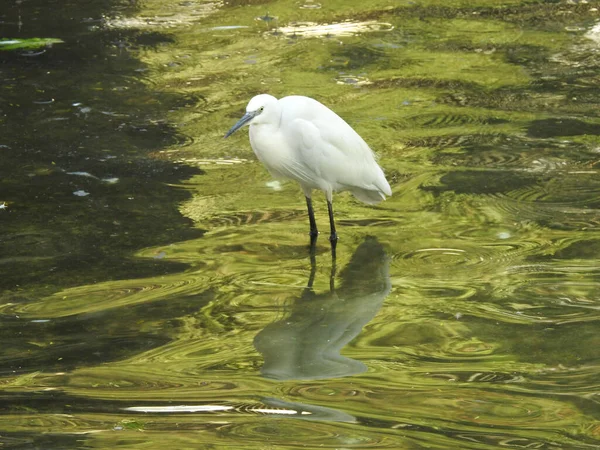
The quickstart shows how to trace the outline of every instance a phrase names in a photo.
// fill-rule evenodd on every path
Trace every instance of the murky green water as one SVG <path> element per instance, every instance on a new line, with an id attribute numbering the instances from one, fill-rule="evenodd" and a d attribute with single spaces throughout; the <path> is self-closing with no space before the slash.
<path id="1" fill-rule="evenodd" d="M 49 46 L 0 49 L 0 343 L 0 447 L 26 449 L 121 448 L 163 449 L 388 448 L 393 449 L 600 448 L 600 5 L 590 1 L 310 1 L 162 1 L 44 2 L 9 2 L 0 12 L 0 37 L 62 39 Z M 302 192 L 294 183 L 274 183 L 252 154 L 245 132 L 222 140 L 253 94 L 314 96 L 344 117 L 377 152 L 393 189 L 393 197 L 376 208 L 362 205 L 345 193 L 334 197 L 340 237 L 335 263 L 323 235 L 312 262 L 308 249 L 308 224 Z M 321 195 L 314 201 L 321 230 L 327 228 L 327 208 Z"/>

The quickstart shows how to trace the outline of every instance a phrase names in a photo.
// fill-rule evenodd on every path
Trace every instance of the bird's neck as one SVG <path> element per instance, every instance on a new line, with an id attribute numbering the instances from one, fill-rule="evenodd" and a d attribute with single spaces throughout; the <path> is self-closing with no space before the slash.
<path id="1" fill-rule="evenodd" d="M 249 135 L 252 149 L 259 160 L 265 165 L 272 175 L 277 178 L 281 178 L 281 166 L 292 157 L 289 146 L 286 143 L 285 139 L 281 136 L 280 129 L 270 124 L 260 124 L 258 125 L 252 124 L 249 131 Z"/>
<path id="2" fill-rule="evenodd" d="M 256 153 L 260 153 L 261 151 L 271 147 L 271 144 L 275 144 L 277 141 L 276 137 L 279 133 L 279 126 L 269 123 L 261 123 L 257 124 L 251 124 L 249 128 L 249 136 L 252 146 Z"/>

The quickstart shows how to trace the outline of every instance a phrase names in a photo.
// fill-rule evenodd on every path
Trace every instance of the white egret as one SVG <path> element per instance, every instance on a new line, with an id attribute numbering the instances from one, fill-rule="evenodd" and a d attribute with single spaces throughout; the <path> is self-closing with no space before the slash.
<path id="1" fill-rule="evenodd" d="M 358 199 L 368 204 L 376 204 L 392 194 L 391 189 L 369 146 L 341 117 L 316 100 L 303 96 L 289 96 L 279 99 L 267 94 L 261 94 L 252 98 L 246 107 L 246 114 L 226 133 L 225 139 L 245 125 L 250 125 L 249 135 L 251 146 L 257 157 L 275 178 L 286 178 L 298 181 L 306 198 L 309 217 L 311 242 L 315 241 L 318 234 L 311 197 L 314 188 L 324 192 L 327 200 L 330 224 L 330 241 L 334 247 L 337 241 L 332 204 L 333 191 L 349 191 Z"/>

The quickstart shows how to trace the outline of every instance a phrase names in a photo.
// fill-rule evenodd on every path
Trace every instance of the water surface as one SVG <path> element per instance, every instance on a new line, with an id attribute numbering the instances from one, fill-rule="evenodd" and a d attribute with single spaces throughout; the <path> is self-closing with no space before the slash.
<path id="1" fill-rule="evenodd" d="M 600 448 L 599 362 L 600 146 L 600 8 L 592 2 L 449 1 L 391 2 L 105 1 L 90 5 L 77 2 L 18 2 L 0 11 L 1 34 L 8 39 L 57 39 L 43 46 L 0 50 L 0 161 L 0 337 L 0 444 L 7 448 L 248 448 L 388 448 L 393 449 Z M 312 259 L 308 249 L 308 222 L 301 190 L 294 183 L 274 182 L 254 158 L 244 132 L 222 140 L 253 94 L 314 96 L 344 117 L 377 152 L 394 194 L 378 207 L 364 206 L 345 193 L 334 197 L 340 237 L 335 262 L 323 235 Z M 326 230 L 327 208 L 320 195 L 315 201 L 318 225 Z"/>

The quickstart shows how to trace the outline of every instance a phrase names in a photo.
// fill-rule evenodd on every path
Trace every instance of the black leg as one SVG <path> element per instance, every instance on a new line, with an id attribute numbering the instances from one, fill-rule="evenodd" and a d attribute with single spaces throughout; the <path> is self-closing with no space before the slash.
<path id="1" fill-rule="evenodd" d="M 329 239 L 331 243 L 334 250 L 337 243 L 338 238 L 335 226 L 334 219 L 332 203 L 329 201 L 327 202 L 328 208 L 331 234 Z"/>
<path id="2" fill-rule="evenodd" d="M 335 292 L 335 278 L 337 269 L 336 262 L 336 249 L 335 244 L 332 243 L 332 263 L 330 277 L 330 292 Z"/>
<path id="3" fill-rule="evenodd" d="M 306 201 L 308 212 L 309 217 L 310 229 L 311 245 L 313 245 L 318 235 L 318 231 L 314 215 L 311 198 L 307 196 Z"/>

